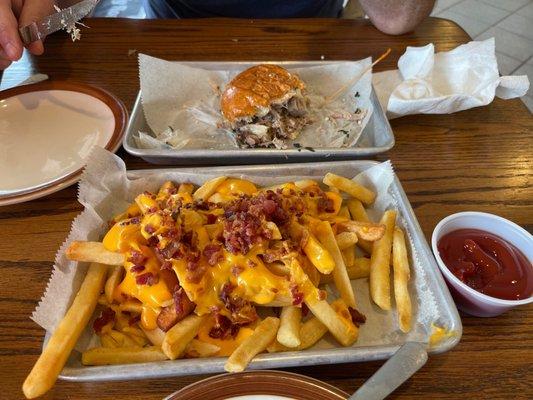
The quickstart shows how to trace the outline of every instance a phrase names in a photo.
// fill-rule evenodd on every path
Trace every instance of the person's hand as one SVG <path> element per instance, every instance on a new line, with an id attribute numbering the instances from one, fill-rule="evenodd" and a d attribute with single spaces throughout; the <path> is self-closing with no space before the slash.
<path id="1" fill-rule="evenodd" d="M 6 69 L 13 61 L 17 61 L 22 56 L 23 44 L 19 35 L 18 28 L 39 20 L 48 15 L 54 12 L 54 0 L 0 0 L 0 70 Z M 27 48 L 33 55 L 41 55 L 44 51 L 44 46 L 42 41 L 32 42 Z"/>

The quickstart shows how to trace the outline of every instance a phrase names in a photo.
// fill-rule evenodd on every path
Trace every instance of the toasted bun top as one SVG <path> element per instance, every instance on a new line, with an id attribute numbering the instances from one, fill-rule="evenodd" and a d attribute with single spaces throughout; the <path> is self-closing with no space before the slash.
<path id="1" fill-rule="evenodd" d="M 285 69 L 279 66 L 270 64 L 262 64 L 250 68 L 237 75 L 226 87 L 221 99 L 221 109 L 224 116 L 228 121 L 232 123 L 241 118 L 246 117 L 253 117 L 260 111 L 269 108 L 271 104 L 282 99 L 291 92 L 297 89 L 304 89 L 305 85 L 296 75 L 292 74 Z"/>

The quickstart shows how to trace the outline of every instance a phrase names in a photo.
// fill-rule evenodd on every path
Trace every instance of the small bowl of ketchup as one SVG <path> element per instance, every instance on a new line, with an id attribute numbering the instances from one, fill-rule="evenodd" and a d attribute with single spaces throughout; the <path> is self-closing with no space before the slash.
<path id="1" fill-rule="evenodd" d="M 460 212 L 447 217 L 438 223 L 433 232 L 432 239 L 432 248 L 440 269 L 446 281 L 458 308 L 464 312 L 475 316 L 486 317 L 497 316 L 514 307 L 533 302 L 533 236 L 515 223 L 495 215 L 479 212 Z"/>

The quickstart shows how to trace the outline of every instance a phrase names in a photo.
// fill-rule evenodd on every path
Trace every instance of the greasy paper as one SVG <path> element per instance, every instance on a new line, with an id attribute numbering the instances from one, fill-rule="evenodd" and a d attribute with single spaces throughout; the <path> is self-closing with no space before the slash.
<path id="1" fill-rule="evenodd" d="M 139 54 L 139 68 L 142 103 L 146 120 L 152 132 L 138 132 L 134 136 L 138 148 L 234 149 L 239 147 L 230 131 L 220 127 L 222 120 L 220 109 L 220 96 L 226 84 L 237 74 L 251 65 L 244 63 L 222 64 L 225 69 L 209 70 L 191 66 L 184 63 L 171 62 L 141 54 Z M 368 58 L 357 62 L 338 62 L 317 66 L 287 69 L 296 74 L 305 82 L 309 99 L 312 123 L 304 128 L 300 135 L 293 141 L 285 141 L 290 148 L 295 143 L 304 147 L 325 148 L 351 147 L 356 144 L 372 113 L 372 107 L 370 99 L 371 87 L 371 60 Z M 330 96 L 343 87 L 347 87 L 336 99 L 329 100 Z M 355 78 L 360 78 L 353 84 L 348 84 Z"/>
<path id="2" fill-rule="evenodd" d="M 155 192 L 164 181 L 169 180 L 177 182 L 191 182 L 197 185 L 220 174 L 218 171 L 209 173 L 205 171 L 185 172 L 175 169 L 151 173 L 147 175 L 141 174 L 135 179 L 127 179 L 124 162 L 117 156 L 100 148 L 95 148 L 88 161 L 86 169 L 80 181 L 78 199 L 85 209 L 74 221 L 69 236 L 58 252 L 53 272 L 45 293 L 31 318 L 49 332 L 53 331 L 65 313 L 80 285 L 86 270 L 86 266 L 67 260 L 64 255 L 65 248 L 74 240 L 99 240 L 105 233 L 108 227 L 107 222 L 116 214 L 122 212 L 136 196 L 146 190 Z M 358 308 L 367 318 L 367 322 L 361 326 L 359 339 L 354 346 L 397 344 L 406 340 L 427 340 L 430 324 L 438 319 L 438 308 L 432 293 L 427 284 L 429 280 L 424 266 L 420 263 L 408 231 L 406 230 L 412 270 L 410 288 L 414 308 L 413 331 L 406 336 L 399 330 L 395 310 L 387 312 L 381 310 L 371 302 L 368 289 L 368 279 L 361 279 L 353 281 Z M 397 197 L 390 188 L 395 176 L 390 162 L 384 162 L 368 169 L 356 176 L 355 180 L 378 193 L 375 204 L 369 208 L 369 216 L 377 222 L 385 209 L 397 208 Z M 327 171 L 314 172 L 308 176 L 300 170 L 289 169 L 286 176 L 276 176 L 274 172 L 264 172 L 259 169 L 254 172 L 235 176 L 252 180 L 261 187 L 306 178 L 321 180 Z M 92 327 L 88 326 L 76 349 L 82 350 L 96 343 L 92 333 Z M 337 346 L 330 338 L 317 343 L 317 348 Z M 406 226 L 402 215 L 399 215 L 397 222 L 400 227 Z"/>

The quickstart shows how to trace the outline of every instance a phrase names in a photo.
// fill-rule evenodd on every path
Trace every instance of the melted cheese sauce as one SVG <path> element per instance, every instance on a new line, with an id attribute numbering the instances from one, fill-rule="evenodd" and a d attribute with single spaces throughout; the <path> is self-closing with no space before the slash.
<path id="1" fill-rule="evenodd" d="M 257 247 L 251 249 L 247 255 L 233 254 L 223 250 L 223 259 L 212 267 L 200 259 L 199 268 L 205 268 L 206 272 L 198 283 L 190 282 L 187 278 L 187 263 L 183 260 L 174 260 L 172 264 L 180 282 L 190 299 L 197 304 L 195 311 L 198 315 L 210 313 L 213 307 L 219 307 L 224 314 L 223 304 L 220 298 L 221 289 L 226 283 L 230 283 L 236 288 L 231 292 L 232 296 L 239 297 L 259 305 L 267 304 L 274 301 L 278 293 L 286 293 L 289 286 L 289 281 L 283 277 L 278 276 L 271 273 L 257 255 L 263 251 Z M 234 273 L 236 269 L 240 270 L 238 275 Z"/>
<path id="2" fill-rule="evenodd" d="M 142 303 L 141 326 L 149 330 L 157 328 L 157 317 L 162 307 L 172 304 L 172 294 L 163 280 L 159 279 L 160 263 L 153 251 L 145 245 L 151 236 L 157 236 L 161 244 L 168 240 L 164 234 L 182 224 L 186 231 L 192 231 L 194 244 L 202 251 L 211 241 L 221 235 L 223 227 L 220 221 L 207 225 L 205 212 L 182 208 L 176 223 L 169 212 L 175 205 L 192 203 L 192 185 L 183 185 L 177 190 L 172 183 L 165 183 L 156 195 L 146 192 L 136 197 L 135 202 L 123 213 L 115 217 L 115 224 L 104 237 L 103 244 L 107 250 L 123 253 L 126 258 L 124 279 L 115 289 L 114 298 L 119 304 L 135 298 Z M 190 282 L 188 278 L 187 262 L 182 259 L 172 261 L 172 267 L 189 298 L 197 305 L 195 311 L 198 315 L 211 313 L 215 307 L 228 315 L 220 296 L 222 287 L 229 282 L 234 286 L 230 297 L 238 297 L 261 306 L 275 302 L 281 298 L 286 302 L 291 301 L 288 278 L 273 274 L 257 256 L 265 251 L 260 245 L 256 245 L 245 255 L 231 253 L 222 248 L 222 260 L 213 266 L 207 264 L 205 257 L 201 257 L 199 267 L 206 271 L 198 283 Z M 307 208 L 306 214 L 323 219 L 333 218 L 339 213 L 342 197 L 336 192 L 324 192 L 334 208 L 332 213 L 318 212 L 319 196 L 310 193 L 321 191 L 316 184 L 300 188 L 294 182 L 278 186 L 286 196 L 304 192 L 310 196 L 301 196 Z M 219 185 L 209 200 L 219 202 L 228 202 L 242 195 L 252 195 L 258 192 L 257 186 L 248 181 L 230 178 Z M 236 338 L 228 342 L 208 337 L 210 327 L 201 334 L 203 340 L 221 347 L 220 355 L 227 355 L 253 331 L 249 328 L 242 328 Z M 331 256 L 312 236 L 304 250 L 315 263 L 332 264 Z M 134 252 L 141 252 L 146 258 L 143 271 L 131 272 L 134 265 L 130 260 Z M 149 272 L 155 277 L 156 284 L 137 284 L 136 277 Z M 220 208 L 208 211 L 217 217 L 225 212 Z M 275 224 L 272 230 L 276 238 L 281 236 Z M 162 202 L 167 208 L 159 210 Z"/>
<path id="3" fill-rule="evenodd" d="M 152 285 L 140 285 L 136 283 L 136 276 L 150 272 L 157 278 L 159 274 L 160 267 L 159 262 L 150 248 L 144 245 L 145 239 L 141 233 L 141 225 L 130 223 L 130 220 L 124 220 L 117 223 L 112 227 L 103 239 L 104 246 L 107 250 L 124 253 L 126 260 L 124 264 L 125 276 L 123 280 L 115 289 L 113 296 L 116 301 L 120 303 L 131 297 L 137 299 L 143 303 L 141 318 L 141 324 L 143 328 L 151 330 L 157 327 L 156 321 L 161 307 L 168 305 L 172 300 L 172 295 L 163 280 L 160 280 L 156 283 Z M 145 269 L 139 273 L 131 272 L 131 268 L 134 264 L 129 260 L 131 256 L 132 251 L 137 251 L 143 254 L 147 259 L 144 265 Z"/>
<path id="4" fill-rule="evenodd" d="M 432 332 L 429 339 L 429 343 L 430 347 L 432 347 L 447 339 L 455 336 L 456 335 L 455 331 L 449 331 L 444 328 L 438 326 L 434 324 L 431 325 Z"/>
<path id="5" fill-rule="evenodd" d="M 206 324 L 202 325 L 198 333 L 198 340 L 218 346 L 221 349 L 214 355 L 219 356 L 227 356 L 231 355 L 236 348 L 247 338 L 254 332 L 254 329 L 250 327 L 241 327 L 235 338 L 229 339 L 218 339 L 210 337 L 209 334 L 214 325 L 214 319 L 211 318 Z"/>

